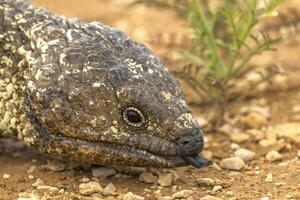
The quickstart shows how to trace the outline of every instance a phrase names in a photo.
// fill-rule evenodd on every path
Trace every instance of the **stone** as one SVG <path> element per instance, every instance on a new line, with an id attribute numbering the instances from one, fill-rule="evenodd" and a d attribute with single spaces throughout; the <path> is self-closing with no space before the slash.
<path id="1" fill-rule="evenodd" d="M 262 131 L 257 129 L 249 129 L 245 132 L 251 136 L 251 140 L 252 138 L 254 141 L 258 141 L 263 139 L 265 136 L 266 135 L 265 132 Z"/>
<path id="2" fill-rule="evenodd" d="M 52 195 L 54 195 L 58 194 L 59 190 L 57 187 L 50 186 L 44 185 L 46 186 L 41 186 L 37 187 L 37 190 L 43 191 L 47 191 L 48 192 Z"/>
<path id="3" fill-rule="evenodd" d="M 272 182 L 273 180 L 273 175 L 274 174 L 271 173 L 267 174 L 265 181 L 266 182 Z"/>
<path id="4" fill-rule="evenodd" d="M 213 164 L 211 166 L 212 168 L 218 171 L 222 171 L 222 169 L 217 163 L 213 162 Z"/>
<path id="5" fill-rule="evenodd" d="M 191 190 L 182 190 L 178 192 L 177 192 L 171 196 L 174 198 L 177 199 L 187 198 L 191 196 L 194 192 Z"/>
<path id="6" fill-rule="evenodd" d="M 78 181 L 81 181 L 79 182 L 86 183 L 90 181 L 90 179 L 86 177 L 85 177 L 84 177 Z"/>
<path id="7" fill-rule="evenodd" d="M 221 200 L 221 199 L 211 195 L 207 195 L 207 196 L 200 198 L 200 200 Z"/>
<path id="8" fill-rule="evenodd" d="M 221 168 L 225 169 L 234 170 L 238 171 L 242 169 L 245 165 L 244 161 L 238 157 L 233 157 L 229 158 L 226 158 L 221 160 L 220 164 Z"/>
<path id="9" fill-rule="evenodd" d="M 112 183 L 110 183 L 103 189 L 102 194 L 106 196 L 109 195 L 114 195 L 115 194 L 117 189 L 116 188 Z"/>
<path id="10" fill-rule="evenodd" d="M 144 197 L 137 195 L 136 195 L 131 192 L 129 192 L 123 196 L 123 200 L 144 200 Z"/>
<path id="11" fill-rule="evenodd" d="M 93 195 L 91 196 L 93 200 L 103 200 L 103 197 L 101 193 L 93 193 L 95 194 L 91 194 Z"/>
<path id="12" fill-rule="evenodd" d="M 55 160 L 51 161 L 47 161 L 47 164 L 43 165 L 42 164 L 42 168 L 47 169 L 45 170 L 51 171 L 60 172 L 65 170 L 67 166 L 66 163 L 65 163 L 61 161 L 58 161 Z"/>
<path id="13" fill-rule="evenodd" d="M 294 142 L 300 144 L 300 123 L 284 123 L 286 124 L 281 124 L 274 127 L 271 131 L 275 133 L 278 137 L 289 139 L 289 140 Z"/>
<path id="14" fill-rule="evenodd" d="M 263 147 L 268 147 L 276 144 L 277 142 L 277 140 L 273 139 L 263 139 L 259 141 L 259 145 Z"/>
<path id="15" fill-rule="evenodd" d="M 275 186 L 282 186 L 288 184 L 284 182 L 277 182 L 276 181 Z"/>
<path id="16" fill-rule="evenodd" d="M 201 185 L 208 186 L 214 186 L 215 185 L 215 181 L 211 178 L 199 178 L 201 179 L 197 179 L 196 182 L 198 185 L 203 186 Z"/>
<path id="17" fill-rule="evenodd" d="M 139 181 L 147 183 L 157 183 L 158 179 L 157 176 L 154 175 L 150 172 L 143 172 L 139 177 Z"/>
<path id="18" fill-rule="evenodd" d="M 158 183 L 162 186 L 166 187 L 171 185 L 173 181 L 173 174 L 171 173 L 161 173 L 160 175 L 159 173 Z"/>
<path id="19" fill-rule="evenodd" d="M 240 149 L 240 145 L 236 143 L 231 143 L 230 146 L 231 149 L 236 150 Z"/>
<path id="20" fill-rule="evenodd" d="M 259 200 L 269 200 L 269 197 L 263 197 Z"/>
<path id="21" fill-rule="evenodd" d="M 241 158 L 244 162 L 247 162 L 253 160 L 255 153 L 249 150 L 245 149 L 239 149 L 234 152 L 234 156 Z"/>
<path id="22" fill-rule="evenodd" d="M 112 176 L 116 174 L 116 170 L 114 168 L 110 167 L 98 167 L 100 168 L 96 168 L 92 169 L 92 175 L 95 177 L 99 177 L 106 178 L 110 176 Z"/>
<path id="23" fill-rule="evenodd" d="M 79 193 L 83 195 L 87 195 L 87 196 L 91 195 L 95 193 L 98 193 L 103 191 L 103 189 L 99 183 L 94 181 L 90 181 L 92 182 L 84 183 L 80 184 L 79 187 Z"/>
<path id="24" fill-rule="evenodd" d="M 201 152 L 201 154 L 205 159 L 210 160 L 213 158 L 213 153 L 210 151 L 205 150 Z"/>
<path id="25" fill-rule="evenodd" d="M 168 196 L 164 196 L 162 197 L 158 197 L 157 200 L 174 200 L 174 197 Z"/>
<path id="26" fill-rule="evenodd" d="M 273 150 L 269 152 L 268 152 L 265 158 L 267 159 L 265 160 L 272 162 L 281 160 L 283 156 L 277 151 Z"/>
<path id="27" fill-rule="evenodd" d="M 235 134 L 230 134 L 230 137 L 231 141 L 239 143 L 244 142 L 248 140 L 249 140 L 250 136 L 248 134 L 244 133 L 233 133 Z"/>
<path id="28" fill-rule="evenodd" d="M 4 174 L 3 177 L 3 179 L 7 179 L 11 177 L 10 176 L 9 174 Z"/>
<path id="29" fill-rule="evenodd" d="M 212 190 L 212 192 L 217 192 L 223 189 L 223 187 L 219 185 L 215 186 L 214 186 Z"/>
<path id="30" fill-rule="evenodd" d="M 241 118 L 241 122 L 248 128 L 252 128 L 257 129 L 263 128 L 262 127 L 267 125 L 268 121 L 266 117 L 257 112 L 251 112 Z"/>
<path id="31" fill-rule="evenodd" d="M 35 183 L 32 184 L 32 187 L 36 188 L 40 186 L 45 186 L 45 183 L 39 178 L 38 178 Z"/>
<path id="32" fill-rule="evenodd" d="M 208 124 L 208 120 L 206 118 L 202 117 L 197 117 L 197 120 L 201 128 L 202 127 L 206 127 Z"/>

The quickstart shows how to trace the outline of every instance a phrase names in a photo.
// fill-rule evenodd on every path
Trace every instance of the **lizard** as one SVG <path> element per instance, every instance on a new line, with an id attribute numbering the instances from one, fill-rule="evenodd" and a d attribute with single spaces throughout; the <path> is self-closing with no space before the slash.
<path id="1" fill-rule="evenodd" d="M 179 83 L 158 58 L 144 45 L 131 39 L 121 31 L 99 22 L 86 23 L 78 19 L 68 18 L 54 14 L 43 8 L 36 7 L 26 0 L 0 0 L 0 136 L 5 137 L 16 138 L 35 148 L 40 152 L 59 159 L 102 165 L 109 165 L 165 168 L 191 165 L 197 168 L 208 166 L 212 162 L 204 159 L 201 155 L 204 145 L 203 132 L 189 106 L 183 91 Z"/>

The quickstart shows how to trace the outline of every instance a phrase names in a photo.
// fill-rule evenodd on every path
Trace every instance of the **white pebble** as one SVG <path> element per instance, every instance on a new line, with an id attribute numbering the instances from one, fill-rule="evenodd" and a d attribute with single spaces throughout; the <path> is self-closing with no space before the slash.
<path id="1" fill-rule="evenodd" d="M 129 192 L 123 196 L 123 200 L 144 200 L 144 197 L 137 195 L 136 195 L 131 192 Z"/>
<path id="2" fill-rule="evenodd" d="M 102 192 L 103 190 L 103 189 L 99 183 L 94 181 L 90 181 L 92 182 L 84 183 L 80 184 L 79 186 L 79 190 L 80 194 L 89 196 L 90 195 L 94 194 L 95 193 Z"/>
<path id="3" fill-rule="evenodd" d="M 9 174 L 5 174 L 4 173 L 3 178 L 6 179 L 10 178 L 10 175 Z"/>
<path id="4" fill-rule="evenodd" d="M 272 173 L 269 173 L 266 177 L 265 182 L 272 182 L 273 181 L 273 177 Z"/>
<path id="5" fill-rule="evenodd" d="M 193 191 L 191 190 L 182 190 L 172 195 L 173 198 L 180 198 L 178 199 L 182 198 L 186 198 L 190 197 L 193 193 Z"/>
<path id="6" fill-rule="evenodd" d="M 221 168 L 232 170 L 236 170 L 238 171 L 242 169 L 245 165 L 244 161 L 238 157 L 233 157 L 229 158 L 226 158 L 221 160 L 220 164 Z"/>
<path id="7" fill-rule="evenodd" d="M 245 149 L 238 149 L 238 150 L 234 152 L 234 156 L 241 158 L 244 162 L 247 162 L 253 160 L 255 153 L 249 150 Z"/>
<path id="8" fill-rule="evenodd" d="M 273 150 L 269 152 L 268 152 L 266 156 L 266 160 L 270 161 L 271 162 L 277 161 L 282 159 L 282 155 L 277 151 Z"/>
<path id="9" fill-rule="evenodd" d="M 173 180 L 173 174 L 171 173 L 161 173 L 160 175 L 159 173 L 158 183 L 162 186 L 170 186 L 172 184 Z"/>

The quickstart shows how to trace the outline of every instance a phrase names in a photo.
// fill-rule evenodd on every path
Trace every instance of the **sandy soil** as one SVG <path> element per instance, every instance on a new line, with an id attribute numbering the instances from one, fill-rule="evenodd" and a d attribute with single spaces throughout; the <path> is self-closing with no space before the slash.
<path id="1" fill-rule="evenodd" d="M 300 162 L 299 158 L 300 136 L 300 117 L 299 112 L 300 90 L 294 89 L 287 91 L 280 91 L 276 93 L 267 93 L 262 97 L 228 105 L 232 114 L 220 131 L 206 134 L 206 144 L 205 155 L 216 163 L 214 166 L 198 170 L 190 167 L 186 167 L 164 172 L 165 174 L 172 173 L 179 177 L 176 181 L 173 174 L 173 182 L 170 186 L 164 187 L 157 182 L 149 184 L 139 181 L 139 175 L 117 174 L 107 178 L 93 177 L 92 170 L 95 166 L 62 163 L 40 154 L 33 149 L 26 147 L 22 143 L 5 139 L 0 141 L 0 199 L 15 199 L 19 197 L 40 199 L 44 194 L 44 199 L 122 199 L 122 195 L 130 191 L 147 199 L 154 199 L 165 196 L 171 196 L 178 191 L 191 190 L 190 194 L 181 199 L 201 199 L 209 194 L 218 199 L 243 199 L 247 200 L 268 199 L 280 200 L 289 199 L 300 199 Z M 34 4 L 47 8 L 56 13 L 65 15 L 69 17 L 77 17 L 87 21 L 100 21 L 119 28 L 137 40 L 148 44 L 153 51 L 167 63 L 170 70 L 178 67 L 174 58 L 192 35 L 184 21 L 174 10 L 167 8 L 147 7 L 143 5 L 128 6 L 132 0 L 88 0 L 54 0 L 50 1 L 42 0 L 34 0 Z M 259 65 L 265 65 L 275 63 L 285 68 L 299 70 L 298 56 L 300 52 L 299 43 L 293 40 L 277 45 L 278 51 L 260 57 L 253 62 Z M 84 196 L 79 193 L 79 185 L 83 182 L 83 178 L 97 181 L 104 187 L 111 182 L 117 188 L 117 194 L 100 197 Z M 255 153 L 254 159 L 246 163 L 243 169 L 235 171 L 220 168 L 221 160 L 233 156 L 235 149 L 244 148 Z M 56 187 L 52 192 L 47 189 L 36 189 L 32 185 L 39 178 L 48 186 Z M 203 116 L 214 108 L 204 108 L 194 107 L 193 110 L 203 123 Z M 283 156 L 274 161 L 268 161 L 265 155 L 272 150 L 278 151 Z M 286 4 L 280 9 L 284 10 L 289 7 L 300 8 L 300 3 L 296 0 L 287 0 Z M 185 86 L 188 98 L 192 98 L 194 94 Z M 287 125 L 291 130 L 275 126 L 280 124 Z M 286 132 L 289 136 L 284 136 L 272 129 Z M 266 181 L 266 176 L 271 173 L 274 179 Z M 203 178 L 210 178 L 214 181 L 203 183 Z M 160 176 L 161 171 L 151 171 L 156 176 Z M 251 124 L 254 120 L 262 125 L 258 126 Z M 259 113 L 258 117 L 250 118 L 253 113 Z M 209 126 L 205 121 L 204 128 Z M 247 119 L 251 121 L 249 125 Z"/>

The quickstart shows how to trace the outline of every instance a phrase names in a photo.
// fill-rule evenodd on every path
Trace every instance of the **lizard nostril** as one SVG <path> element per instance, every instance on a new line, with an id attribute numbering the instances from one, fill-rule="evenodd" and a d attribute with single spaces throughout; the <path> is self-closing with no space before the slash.
<path id="1" fill-rule="evenodd" d="M 195 134 L 195 131 L 191 131 L 178 139 L 175 143 L 178 146 L 182 149 L 183 154 L 187 155 L 191 155 L 193 154 L 198 153 L 202 150 L 203 146 L 203 139 L 201 134 Z"/>

